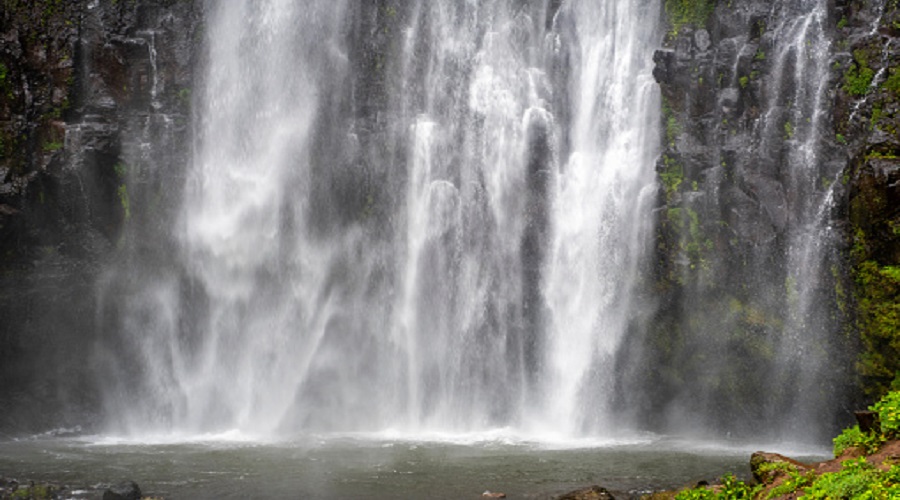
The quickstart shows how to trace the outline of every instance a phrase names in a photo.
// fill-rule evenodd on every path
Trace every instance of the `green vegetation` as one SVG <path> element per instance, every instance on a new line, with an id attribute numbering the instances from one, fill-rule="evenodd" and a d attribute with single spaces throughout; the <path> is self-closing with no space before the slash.
<path id="1" fill-rule="evenodd" d="M 117 190 L 117 194 L 121 204 L 123 211 L 124 218 L 126 221 L 130 219 L 131 214 L 130 209 L 129 197 L 127 187 L 125 184 L 121 184 Z"/>
<path id="2" fill-rule="evenodd" d="M 758 491 L 760 487 L 752 487 L 732 475 L 727 475 L 722 478 L 722 485 L 720 489 L 715 491 L 704 487 L 700 487 L 679 492 L 675 497 L 676 500 L 696 500 L 719 499 L 726 500 L 739 499 L 752 499 Z"/>
<path id="3" fill-rule="evenodd" d="M 745 88 L 748 86 L 749 82 L 749 77 L 747 76 L 741 76 L 739 79 L 739 83 L 741 87 L 741 88 Z"/>
<path id="4" fill-rule="evenodd" d="M 715 6 L 715 0 L 665 0 L 665 11 L 672 26 L 672 33 L 676 35 L 684 26 L 691 25 L 697 27 L 704 27 Z"/>
<path id="5" fill-rule="evenodd" d="M 883 82 L 882 87 L 885 90 L 892 92 L 896 94 L 900 94 L 900 68 L 894 67 L 890 69 L 890 73 L 887 79 Z"/>
<path id="6" fill-rule="evenodd" d="M 838 472 L 823 474 L 806 489 L 803 498 L 818 499 L 863 498 L 876 499 L 898 498 L 900 494 L 900 466 L 894 465 L 886 472 L 877 469 L 862 458 L 845 461 L 842 465 L 842 469 Z"/>
<path id="7" fill-rule="evenodd" d="M 60 141 L 52 141 L 43 144 L 43 150 L 47 152 L 51 152 L 59 150 L 63 148 L 64 144 Z"/>
<path id="8" fill-rule="evenodd" d="M 184 106 L 189 106 L 191 99 L 191 90 L 188 88 L 183 88 L 178 91 L 176 95 L 179 105 Z"/>
<path id="9" fill-rule="evenodd" d="M 848 23 L 848 19 L 844 16 L 838 21 L 837 26 L 838 29 L 842 29 L 846 27 Z"/>
<path id="10" fill-rule="evenodd" d="M 864 349 L 858 362 L 859 373 L 866 381 L 866 391 L 874 395 L 883 394 L 900 371 L 900 303 L 900 268 L 892 266 L 883 266 L 872 260 L 866 260 L 856 266 L 855 277 L 857 288 L 858 325 Z"/>
<path id="11" fill-rule="evenodd" d="M 667 209 L 667 220 L 677 231 L 680 236 L 679 241 L 679 248 L 688 258 L 691 270 L 708 269 L 708 261 L 703 257 L 705 253 L 713 249 L 713 241 L 704 237 L 699 220 L 699 216 L 696 211 L 688 207 L 681 207 Z"/>
<path id="12" fill-rule="evenodd" d="M 684 179 L 683 169 L 680 163 L 668 155 L 663 155 L 663 159 L 665 167 L 659 174 L 662 183 L 666 193 L 667 200 L 671 201 L 674 195 L 679 189 Z"/>
<path id="13" fill-rule="evenodd" d="M 881 499 L 900 498 L 900 464 L 888 460 L 883 464 L 890 467 L 885 471 L 868 462 L 864 456 L 843 461 L 840 471 L 818 474 L 811 470 L 805 471 L 788 462 L 765 462 L 756 467 L 756 475 L 762 479 L 762 484 L 746 483 L 736 479 L 732 474 L 722 477 L 721 485 L 714 488 L 703 486 L 678 492 L 675 500 L 721 499 L 768 499 L 786 496 L 807 498 L 815 500 L 848 498 L 861 499 Z M 849 447 L 858 447 L 868 454 L 873 453 L 888 440 L 900 438 L 900 391 L 895 390 L 870 407 L 878 416 L 878 425 L 869 433 L 862 433 L 857 425 L 848 429 L 834 439 L 836 456 L 840 456 Z"/>
<path id="14" fill-rule="evenodd" d="M 794 136 L 794 128 L 791 122 L 790 121 L 786 121 L 784 125 L 785 138 L 788 139 L 792 139 Z"/>
<path id="15" fill-rule="evenodd" d="M 32 486 L 21 487 L 11 494 L 8 498 L 13 499 L 41 500 L 46 499 L 57 498 L 55 490 L 53 487 L 45 485 L 36 485 Z"/>
<path id="16" fill-rule="evenodd" d="M 10 77 L 9 70 L 6 65 L 0 62 L 0 93 L 5 95 L 11 99 L 12 97 L 12 86 L 10 82 Z"/>
<path id="17" fill-rule="evenodd" d="M 662 112 L 666 122 L 666 144 L 670 147 L 674 147 L 675 141 L 682 133 L 682 128 L 673 110 L 665 98 L 662 103 Z"/>
<path id="18" fill-rule="evenodd" d="M 128 171 L 128 167 L 124 162 L 119 162 L 114 165 L 114 171 L 116 175 L 119 179 L 124 179 L 126 176 Z"/>
<path id="19" fill-rule="evenodd" d="M 844 90 L 849 94 L 855 96 L 862 96 L 868 93 L 871 84 L 875 73 L 873 69 L 868 66 L 868 59 L 865 53 L 861 50 L 855 50 L 853 54 L 854 56 L 854 62 L 847 71 L 844 76 Z"/>
<path id="20" fill-rule="evenodd" d="M 862 432 L 857 424 L 854 426 L 846 429 L 839 435 L 833 439 L 833 452 L 837 458 L 850 448 L 858 448 L 862 450 L 866 453 L 873 453 L 881 443 L 873 435 Z"/>

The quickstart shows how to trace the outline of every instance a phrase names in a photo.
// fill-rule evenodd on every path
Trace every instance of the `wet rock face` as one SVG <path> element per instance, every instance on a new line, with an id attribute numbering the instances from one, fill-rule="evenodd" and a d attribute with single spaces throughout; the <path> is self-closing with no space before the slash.
<path id="1" fill-rule="evenodd" d="M 831 97 L 841 81 L 841 51 L 834 50 L 841 11 L 823 1 L 821 10 L 800 9 L 798 2 L 716 2 L 709 16 L 672 28 L 656 56 L 654 76 L 662 89 L 662 154 L 656 166 L 660 182 L 654 292 L 660 301 L 660 309 L 645 337 L 633 341 L 642 345 L 640 357 L 628 361 L 650 369 L 653 388 L 643 403 L 651 425 L 680 425 L 657 416 L 680 413 L 705 415 L 704 428 L 767 432 L 759 423 L 774 421 L 779 410 L 836 425 L 838 409 L 823 407 L 806 395 L 825 385 L 833 396 L 848 393 L 849 372 L 825 372 L 822 367 L 851 367 L 854 360 L 842 357 L 854 347 L 836 335 L 849 320 L 844 273 L 844 218 L 839 214 L 849 186 L 840 181 L 847 165 L 846 146 L 835 133 Z"/>
<path id="2" fill-rule="evenodd" d="M 193 68 L 197 61 L 199 10 L 192 1 L 93 2 L 9 0 L 0 13 L 0 291 L 0 398 L 16 409 L 0 414 L 0 429 L 27 430 L 80 421 L 95 411 L 90 368 L 97 313 L 94 300 L 101 263 L 128 244 L 135 225 L 159 232 L 160 213 L 173 203 L 178 193 L 146 188 L 181 172 L 187 148 Z"/>
<path id="3" fill-rule="evenodd" d="M 886 391 L 892 380 L 900 375 L 900 352 L 898 348 L 896 316 L 900 309 L 900 277 L 893 271 L 900 262 L 900 155 L 900 7 L 894 2 L 875 2 L 839 1 L 838 5 L 840 38 L 838 42 L 841 52 L 835 63 L 842 75 L 834 96 L 834 112 L 837 136 L 843 144 L 850 164 L 844 177 L 849 187 L 847 195 L 850 253 L 858 333 L 862 344 L 859 368 L 866 393 L 875 400 Z"/>

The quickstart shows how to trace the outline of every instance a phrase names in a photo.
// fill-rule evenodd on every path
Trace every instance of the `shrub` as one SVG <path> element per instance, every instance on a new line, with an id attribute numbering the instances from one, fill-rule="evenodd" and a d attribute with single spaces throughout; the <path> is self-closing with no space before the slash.
<path id="1" fill-rule="evenodd" d="M 900 438 L 900 391 L 894 391 L 889 393 L 878 402 L 869 408 L 879 416 L 878 417 L 881 433 L 885 439 L 891 439 Z"/>
<path id="2" fill-rule="evenodd" d="M 812 485 L 806 488 L 803 498 L 818 499 L 834 499 L 839 498 L 868 499 L 897 498 L 900 493 L 900 483 L 896 480 L 900 479 L 900 467 L 895 465 L 889 471 L 884 472 L 867 463 L 865 458 L 844 461 L 842 470 L 832 473 L 825 473 L 815 480 Z"/>

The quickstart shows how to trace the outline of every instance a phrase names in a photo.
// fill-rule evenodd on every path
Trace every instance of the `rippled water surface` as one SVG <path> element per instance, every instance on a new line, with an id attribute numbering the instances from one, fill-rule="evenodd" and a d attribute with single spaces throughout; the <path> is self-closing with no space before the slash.
<path id="1" fill-rule="evenodd" d="M 759 446 L 730 443 L 704 445 L 657 437 L 616 442 L 582 441 L 549 443 L 509 439 L 501 435 L 468 437 L 429 436 L 426 440 L 387 435 L 371 436 L 313 436 L 278 442 L 268 442 L 227 434 L 218 436 L 133 440 L 104 437 L 75 438 L 41 437 L 0 443 L 0 477 L 62 482 L 82 496 L 95 497 L 104 485 L 128 479 L 138 482 L 144 494 L 172 498 L 479 498 L 485 490 L 508 493 L 509 498 L 538 498 L 597 483 L 624 496 L 646 490 L 671 488 L 731 472 L 748 477 L 748 459 L 755 448 L 779 449 L 778 445 Z M 779 450 L 816 459 L 824 450 L 782 448 Z"/>

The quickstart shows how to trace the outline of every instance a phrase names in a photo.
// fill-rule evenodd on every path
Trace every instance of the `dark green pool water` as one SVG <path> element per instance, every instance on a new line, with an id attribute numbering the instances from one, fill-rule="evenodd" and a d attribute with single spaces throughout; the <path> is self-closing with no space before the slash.
<path id="1" fill-rule="evenodd" d="M 731 472 L 743 477 L 749 476 L 748 460 L 755 446 L 740 443 L 706 444 L 654 436 L 626 441 L 575 441 L 560 443 L 533 442 L 500 437 L 420 439 L 384 436 L 310 436 L 279 442 L 257 441 L 227 435 L 186 439 L 128 440 L 100 437 L 37 437 L 0 443 L 0 476 L 22 480 L 53 481 L 66 484 L 72 496 L 96 498 L 107 484 L 128 480 L 137 481 L 145 495 L 156 495 L 171 499 L 216 498 L 392 499 L 415 498 L 479 499 L 485 490 L 507 493 L 508 498 L 540 498 L 595 483 L 626 497 L 648 491 L 676 487 Z M 818 458 L 826 450 L 782 450 L 805 458 Z"/>

